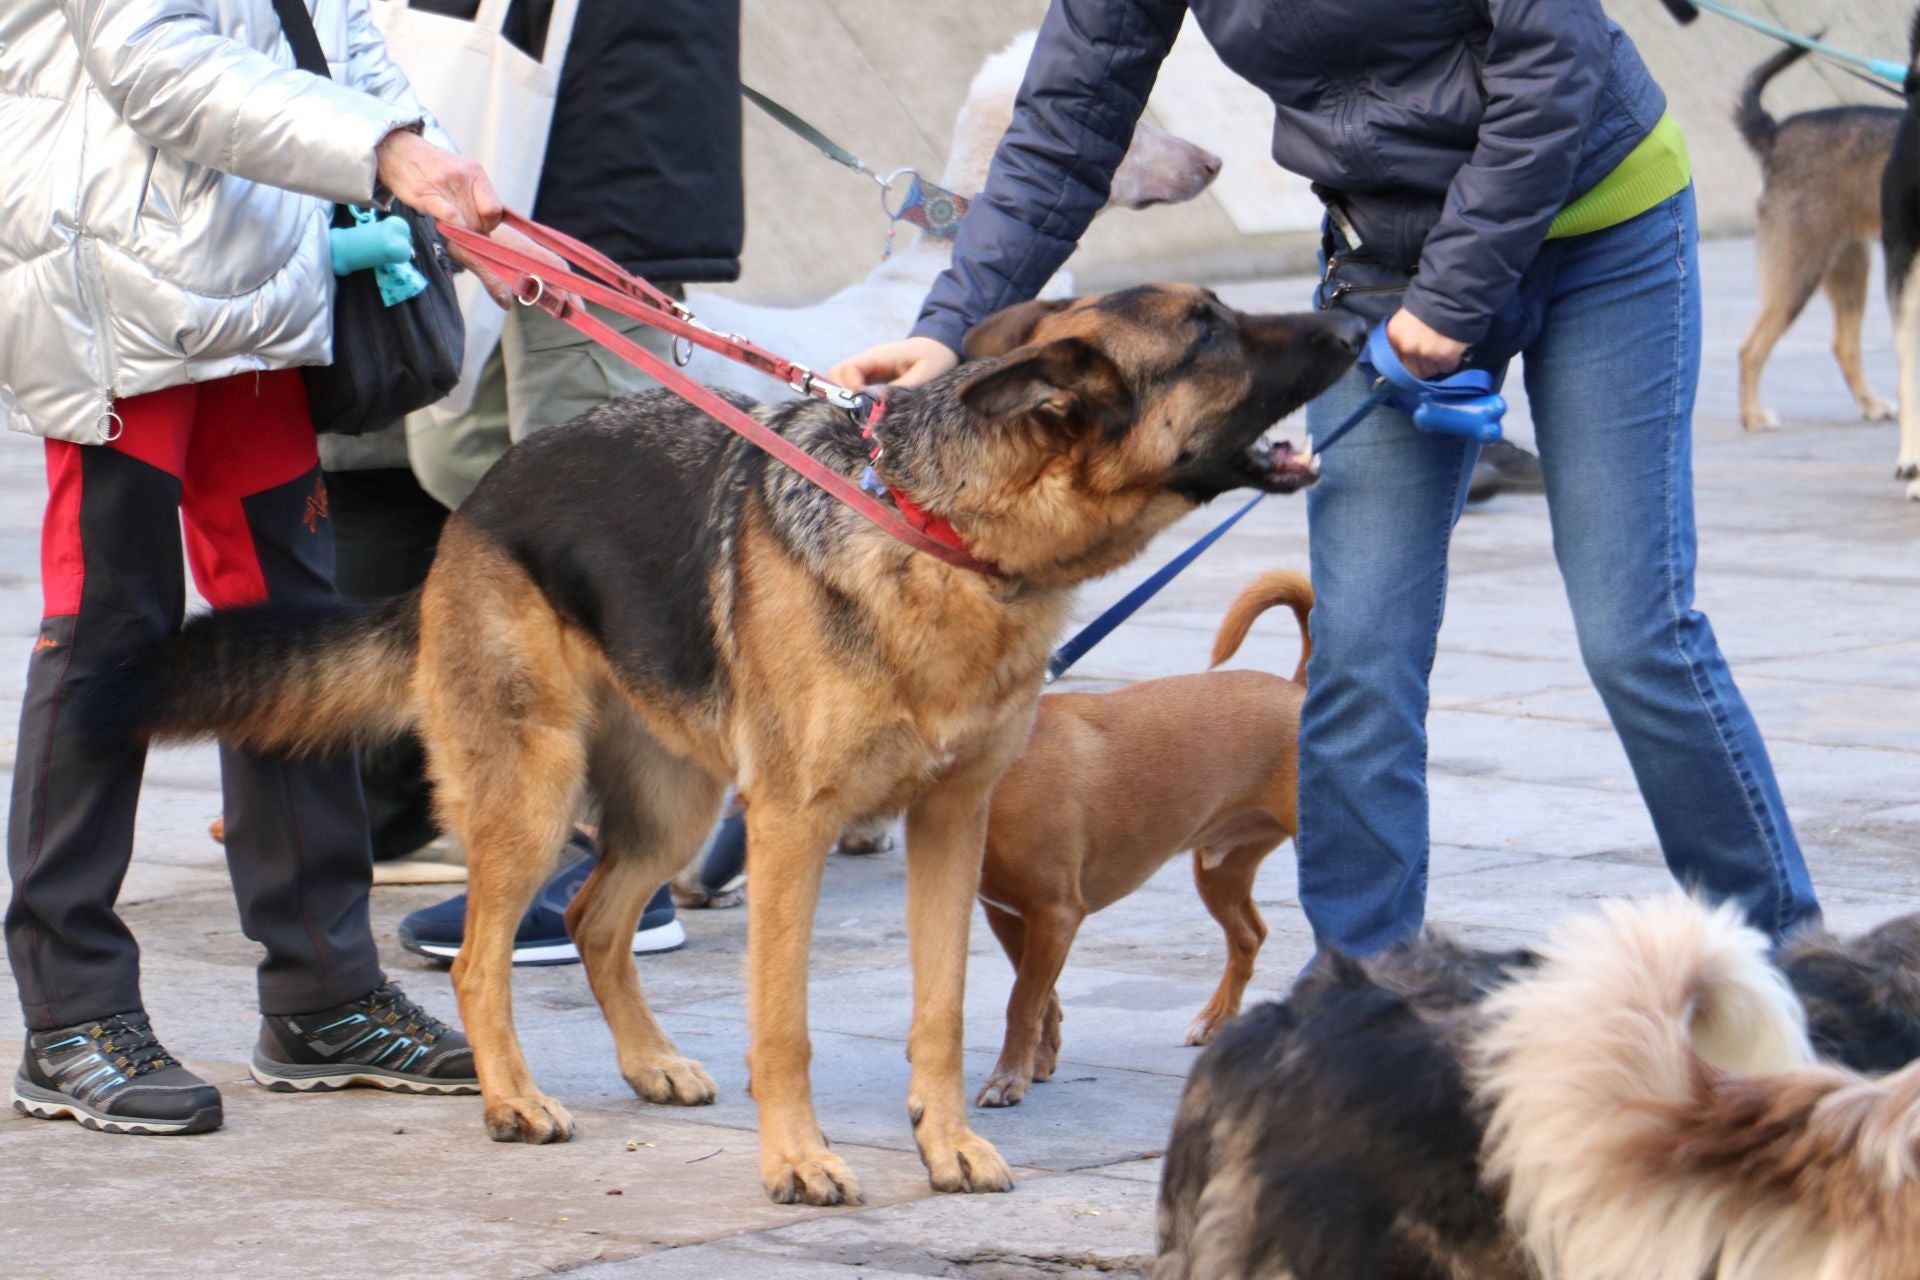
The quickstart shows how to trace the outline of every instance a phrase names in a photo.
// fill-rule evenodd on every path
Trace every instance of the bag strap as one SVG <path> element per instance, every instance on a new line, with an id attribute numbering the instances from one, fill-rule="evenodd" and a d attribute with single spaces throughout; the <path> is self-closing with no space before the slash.
<path id="1" fill-rule="evenodd" d="M 561 71 L 571 40 L 576 21 L 578 0 L 555 0 L 549 15 L 545 43 L 539 55 L 542 64 L 557 75 Z"/>
<path id="2" fill-rule="evenodd" d="M 310 14 L 305 6 L 304 0 L 273 0 L 273 5 L 295 57 L 296 64 L 300 69 L 323 78 L 332 78 Z"/>

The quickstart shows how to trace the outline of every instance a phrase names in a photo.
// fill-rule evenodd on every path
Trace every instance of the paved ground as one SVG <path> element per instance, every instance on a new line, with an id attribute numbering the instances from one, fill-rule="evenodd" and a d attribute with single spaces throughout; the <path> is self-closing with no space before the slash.
<path id="1" fill-rule="evenodd" d="M 13 1117 L 0 1120 L 0 1275 L 76 1277 L 107 1260 L 126 1274 L 306 1277 L 366 1275 L 742 1277 L 1133 1275 L 1148 1263 L 1159 1152 L 1192 1051 L 1178 1044 L 1218 975 L 1223 948 L 1180 863 L 1086 927 L 1063 979 L 1066 1045 L 1059 1076 L 1014 1110 L 979 1113 L 976 1123 L 1023 1171 L 1011 1197 L 930 1197 L 904 1118 L 908 999 L 899 854 L 831 864 L 818 927 L 812 990 L 816 1082 L 824 1126 L 866 1181 L 870 1205 L 838 1212 L 774 1207 L 760 1193 L 743 1059 L 743 913 L 692 913 L 686 951 L 644 961 L 642 974 L 665 1024 L 721 1083 L 720 1105 L 697 1113 L 644 1106 L 627 1094 L 581 972 L 571 967 L 522 973 L 516 1006 L 534 1068 L 580 1121 L 571 1146 L 530 1149 L 486 1142 L 474 1100 L 271 1096 L 245 1082 L 253 948 L 238 932 L 218 850 L 203 834 L 219 803 L 211 753 L 179 750 L 155 758 L 124 905 L 146 951 L 148 1004 L 169 1044 L 226 1091 L 227 1128 L 204 1139 L 136 1142 Z M 1833 921 L 1852 929 L 1914 907 L 1920 873 L 1920 638 L 1915 635 L 1920 513 L 1891 478 L 1892 426 L 1858 424 L 1828 354 L 1824 312 L 1804 319 L 1777 355 L 1768 386 L 1786 429 L 1747 439 L 1732 425 L 1733 349 L 1751 312 L 1751 247 L 1735 242 L 1708 249 L 1708 361 L 1698 444 L 1703 598 L 1772 743 L 1782 782 Z M 1533 937 L 1573 903 L 1664 883 L 1652 831 L 1576 657 L 1539 498 L 1503 497 L 1468 517 L 1455 541 L 1453 599 L 1435 680 L 1432 750 L 1435 849 L 1431 916 L 1489 942 Z M 1258 568 L 1305 563 L 1303 504 L 1274 500 L 1081 668 L 1090 683 L 1197 670 L 1224 602 Z M 39 452 L 18 440 L 0 452 L 0 630 L 22 653 L 35 630 Z M 1287 856 L 1265 867 L 1257 897 L 1273 929 L 1254 991 L 1272 992 L 1308 953 Z M 981 927 L 970 977 L 968 1078 L 977 1086 L 997 1049 L 1010 972 Z M 392 946 L 395 922 L 437 892 L 377 890 L 373 913 L 391 969 L 433 1009 L 452 1014 L 449 978 Z M 1242 658 L 1281 671 L 1295 662 L 1289 621 L 1271 619 Z M 1868 323 L 1869 369 L 1884 395 L 1895 385 L 1886 322 L 1877 311 Z M 1284 280 L 1229 291 L 1246 304 L 1292 305 L 1304 286 Z M 13 724 L 21 663 L 0 669 L 0 723 Z M 1094 612 L 1124 587 L 1120 580 L 1089 590 L 1082 611 Z M 1206 523 L 1201 519 L 1167 536 L 1169 550 Z M 18 1053 L 18 1038 L 0 1032 L 0 1056 Z"/>

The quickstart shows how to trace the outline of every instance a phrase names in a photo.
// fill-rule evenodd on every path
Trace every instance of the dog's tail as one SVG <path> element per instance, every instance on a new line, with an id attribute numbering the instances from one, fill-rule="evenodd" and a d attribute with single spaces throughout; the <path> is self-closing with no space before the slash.
<path id="1" fill-rule="evenodd" d="M 1247 586 L 1230 606 L 1216 637 L 1209 666 L 1216 667 L 1234 656 L 1257 618 L 1267 610 L 1282 605 L 1290 607 L 1296 616 L 1301 634 L 1301 653 L 1293 680 L 1304 686 L 1312 644 L 1308 620 L 1314 601 L 1313 589 L 1307 576 L 1294 570 L 1272 570 L 1263 573 Z"/>
<path id="2" fill-rule="evenodd" d="M 1764 1270 L 1795 1250 L 1797 1183 L 1814 1147 L 1860 1140 L 1841 1120 L 1815 1117 L 1816 1103 L 1859 1079 L 1833 1068 L 1813 1067 L 1803 1011 L 1786 979 L 1767 961 L 1767 941 L 1727 906 L 1714 910 L 1679 895 L 1645 904 L 1616 903 L 1560 929 L 1545 948 L 1540 967 L 1490 996 L 1473 1052 L 1476 1086 L 1490 1114 L 1485 1152 L 1489 1177 L 1506 1184 L 1508 1215 L 1543 1273 L 1570 1280 L 1631 1276 L 1652 1280 L 1694 1280 L 1709 1272 L 1726 1280 L 1781 1274 L 1866 1276 L 1867 1270 Z M 1806 1204 L 1852 1203 L 1808 1188 Z"/>
<path id="3" fill-rule="evenodd" d="M 386 739 L 406 730 L 418 716 L 412 684 L 418 649 L 420 594 L 418 590 L 368 608 L 341 601 L 302 605 L 269 604 L 211 612 L 190 619 L 184 629 L 80 687 L 72 704 L 76 728 L 97 740 L 182 741 L 213 737 L 255 750 L 280 754 L 322 754 Z"/>
<path id="4" fill-rule="evenodd" d="M 1779 128 L 1778 121 L 1763 107 L 1762 98 L 1765 89 L 1772 79 L 1805 56 L 1809 50 L 1798 46 L 1786 46 L 1753 70 L 1749 75 L 1736 102 L 1734 121 L 1743 138 L 1756 155 L 1763 160 L 1769 156 Z"/>

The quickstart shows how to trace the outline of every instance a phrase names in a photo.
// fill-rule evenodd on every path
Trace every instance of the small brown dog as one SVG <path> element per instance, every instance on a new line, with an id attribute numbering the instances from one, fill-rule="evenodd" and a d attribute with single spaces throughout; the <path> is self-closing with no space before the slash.
<path id="1" fill-rule="evenodd" d="M 1292 608 L 1300 624 L 1303 652 L 1292 680 L 1257 671 L 1211 672 L 1144 681 L 1110 693 L 1063 693 L 1043 697 L 1025 755 L 1004 774 L 993 794 L 980 895 L 991 927 L 1017 970 L 1001 1056 L 977 1100 L 983 1106 L 1014 1106 L 1033 1081 L 1049 1080 L 1058 1060 L 1061 1012 L 1054 985 L 1082 920 L 1133 892 L 1178 853 L 1191 849 L 1199 896 L 1225 932 L 1229 956 L 1219 987 L 1189 1029 L 1187 1044 L 1203 1044 L 1237 1011 L 1267 930 L 1250 894 L 1261 861 L 1296 830 L 1297 740 L 1310 640 L 1306 622 L 1314 597 L 1305 575 L 1273 570 L 1251 582 L 1231 606 L 1216 638 L 1210 666 L 1232 658 L 1257 616 L 1280 604 Z"/>

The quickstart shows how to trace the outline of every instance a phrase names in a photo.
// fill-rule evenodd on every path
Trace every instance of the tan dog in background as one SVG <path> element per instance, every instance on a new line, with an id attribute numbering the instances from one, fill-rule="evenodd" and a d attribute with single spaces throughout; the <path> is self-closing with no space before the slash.
<path id="1" fill-rule="evenodd" d="M 1306 576 L 1292 571 L 1270 571 L 1249 584 L 1230 608 L 1213 645 L 1211 667 L 1232 658 L 1258 615 L 1280 604 L 1292 608 L 1300 625 L 1303 652 L 1291 680 L 1260 671 L 1212 672 L 1144 681 L 1113 692 L 1053 694 L 1042 698 L 1025 756 L 1009 768 L 994 791 L 980 893 L 989 923 L 1017 970 L 1000 1061 L 977 1098 L 984 1107 L 1016 1105 L 1032 1082 L 1050 1079 L 1059 1057 L 1061 1009 L 1054 986 L 1082 920 L 1137 890 L 1173 856 L 1191 849 L 1199 895 L 1226 935 L 1229 955 L 1220 985 L 1188 1031 L 1187 1044 L 1204 1044 L 1238 1009 L 1267 929 L 1252 899 L 1252 885 L 1264 857 L 1296 831 L 1297 743 L 1310 641 L 1307 622 L 1314 595 Z"/>

